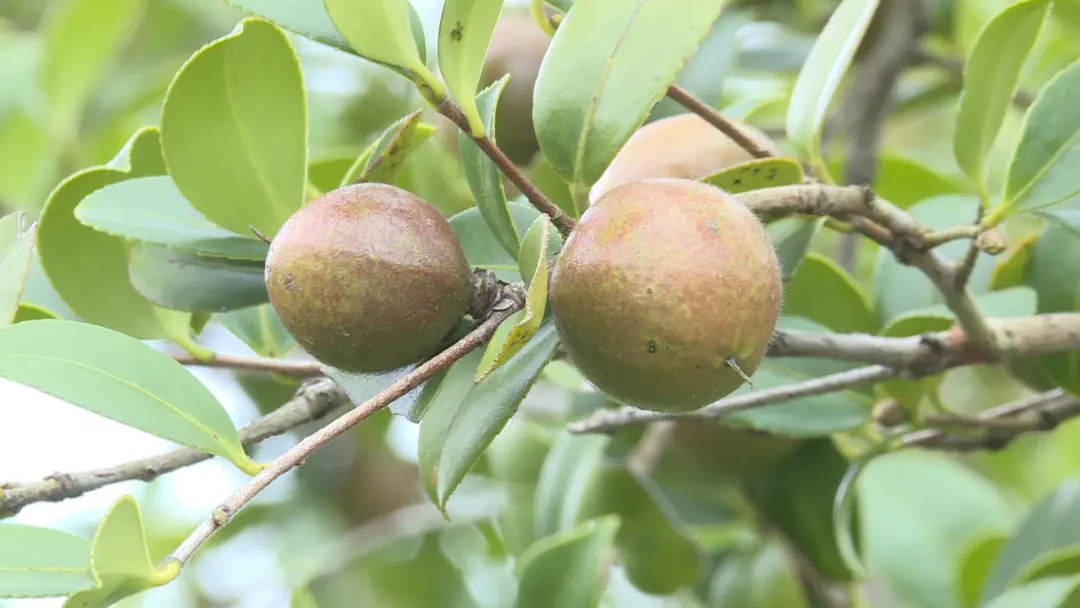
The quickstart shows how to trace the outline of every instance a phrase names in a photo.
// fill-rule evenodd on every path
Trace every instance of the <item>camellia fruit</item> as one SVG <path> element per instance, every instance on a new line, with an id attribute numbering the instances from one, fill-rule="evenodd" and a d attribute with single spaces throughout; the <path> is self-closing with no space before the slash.
<path id="1" fill-rule="evenodd" d="M 763 226 L 751 210 L 723 190 L 711 185 L 687 179 L 659 178 L 628 183 L 613 188 L 582 216 L 557 259 L 551 280 L 550 305 L 563 345 L 583 375 L 601 391 L 626 404 L 657 411 L 688 411 L 702 407 L 735 391 L 755 372 L 768 348 L 780 313 L 783 289 L 779 262 Z"/>
<path id="2" fill-rule="evenodd" d="M 636 131 L 623 146 L 590 191 L 590 204 L 594 203 L 614 187 L 625 183 L 654 178 L 678 178 L 699 180 L 737 164 L 754 160 L 754 156 L 725 134 L 696 114 L 686 113 L 667 117 L 648 123 Z M 781 151 L 773 141 L 757 128 L 732 119 L 727 119 L 745 136 L 773 155 L 780 155 Z"/>
<path id="3" fill-rule="evenodd" d="M 265 281 L 272 306 L 299 345 L 321 362 L 350 372 L 382 372 L 401 368 L 432 354 L 466 313 L 472 289 L 472 275 L 457 236 L 445 218 L 433 207 L 410 192 L 388 184 L 366 183 L 340 188 L 306 204 L 287 220 L 273 239 L 266 262 Z"/>

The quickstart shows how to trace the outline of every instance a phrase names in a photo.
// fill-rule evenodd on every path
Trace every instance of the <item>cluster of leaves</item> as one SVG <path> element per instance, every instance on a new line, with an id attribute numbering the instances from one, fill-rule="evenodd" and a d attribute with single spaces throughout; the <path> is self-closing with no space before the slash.
<path id="1" fill-rule="evenodd" d="M 614 404 L 588 390 L 570 362 L 553 360 L 559 340 L 546 306 L 549 267 L 563 242 L 550 221 L 523 198 L 509 198 L 500 169 L 475 140 L 498 140 L 494 120 L 507 77 L 477 92 L 489 39 L 504 4 L 500 1 L 445 1 L 436 37 L 438 76 L 429 66 L 428 33 L 408 0 L 230 1 L 250 15 L 171 69 L 154 117 L 123 121 L 126 141 L 116 155 L 72 173 L 53 188 L 30 226 L 18 212 L 0 220 L 0 375 L 142 431 L 222 457 L 247 474 L 258 473 L 223 406 L 186 368 L 144 340 L 167 340 L 207 363 L 215 357 L 196 338 L 210 322 L 220 323 L 263 357 L 282 358 L 295 346 L 268 303 L 262 275 L 267 243 L 290 214 L 321 192 L 362 181 L 393 183 L 427 197 L 448 216 L 471 265 L 527 287 L 527 306 L 504 322 L 488 345 L 441 372 L 392 409 L 420 427 L 417 458 L 423 489 L 442 513 L 471 472 L 504 487 L 511 505 L 494 517 L 497 563 L 513 565 L 516 605 L 551 605 L 555 589 L 561 606 L 595 606 L 606 593 L 611 550 L 635 592 L 728 605 L 810 605 L 787 546 L 791 544 L 830 583 L 850 584 L 863 570 L 843 540 L 853 522 L 833 504 L 857 504 L 860 558 L 906 599 L 922 605 L 1064 606 L 1080 592 L 1075 539 L 1063 533 L 1075 521 L 1075 486 L 1068 482 L 1027 512 L 1019 524 L 1006 496 L 977 473 L 945 457 L 900 452 L 859 464 L 856 484 L 848 462 L 877 438 L 870 409 L 881 397 L 897 398 L 911 413 L 948 402 L 945 375 L 803 398 L 739 413 L 725 422 L 778 436 L 786 446 L 765 470 L 738 476 L 739 499 L 717 498 L 681 472 L 678 456 L 647 478 L 628 469 L 625 457 L 640 435 L 578 436 L 518 414 L 522 401 L 540 384 L 570 396 L 570 420 Z M 874 190 L 935 230 L 971 223 L 1020 225 L 1024 235 L 1000 262 L 980 254 L 969 288 L 986 316 L 1005 317 L 1077 310 L 1078 274 L 1062 261 L 1080 253 L 1080 182 L 1070 164 L 1080 146 L 1080 64 L 1075 47 L 1065 48 L 1009 141 L 1001 183 L 989 163 L 1032 50 L 1053 22 L 1051 0 L 1021 0 L 986 18 L 968 46 L 950 159 L 961 171 L 935 171 L 901 156 L 883 156 Z M 672 109 L 664 93 L 676 81 L 714 105 L 724 105 L 714 54 L 733 56 L 735 33 L 752 12 L 720 1 L 611 0 L 546 3 L 566 13 L 552 40 L 535 88 L 534 116 L 541 157 L 527 173 L 570 216 L 581 216 L 588 191 L 636 128 Z M 906 336 L 948 329 L 956 320 L 930 282 L 884 249 L 871 250 L 869 276 L 852 276 L 823 253 L 830 240 L 824 219 L 794 217 L 767 226 L 788 278 L 781 329 Z M 877 0 L 842 0 L 788 70 L 779 69 L 776 90 L 724 106 L 725 116 L 763 121 L 782 117 L 790 157 L 750 161 L 704 179 L 733 192 L 802 183 L 804 163 L 824 182 L 842 181 L 843 163 L 821 145 L 829 112 L 879 8 Z M 0 526 L 0 597 L 69 596 L 70 606 L 102 606 L 176 579 L 179 563 L 151 564 L 137 504 L 128 497 L 115 503 L 91 539 L 17 523 Z M 300 40 L 314 41 L 402 76 L 434 108 L 452 99 L 469 126 L 458 137 L 463 198 L 440 193 L 438 164 L 416 164 L 436 143 L 436 128 L 416 109 L 403 110 L 359 148 L 314 158 L 312 97 L 296 48 Z M 101 74 L 146 5 L 135 0 L 108 4 L 74 0 L 55 19 L 54 47 L 45 54 L 46 92 L 56 131 L 40 147 L 70 150 Z M 1080 395 L 1080 362 L 1068 353 L 1019 362 L 1014 372 L 1036 390 L 1059 386 Z M 768 359 L 753 377 L 758 390 L 852 368 L 851 364 L 823 359 Z M 327 373 L 359 404 L 407 371 L 376 379 L 330 369 Z M 725 488 L 732 463 L 706 463 L 712 485 Z M 956 83 L 952 76 L 922 84 L 917 96 L 932 97 Z M 952 261 L 964 257 L 967 243 L 953 242 L 937 250 Z M 92 16 L 96 35 L 90 42 L 75 36 Z M 11 199 L 33 198 L 29 181 Z M 3 128 L 23 128 L 20 114 Z"/>

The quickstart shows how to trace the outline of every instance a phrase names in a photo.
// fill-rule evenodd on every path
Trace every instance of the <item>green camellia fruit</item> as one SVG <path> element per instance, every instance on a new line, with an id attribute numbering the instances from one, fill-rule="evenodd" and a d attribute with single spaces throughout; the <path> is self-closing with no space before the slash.
<path id="1" fill-rule="evenodd" d="M 466 312 L 472 289 L 472 274 L 454 230 L 433 206 L 409 192 L 388 184 L 366 183 L 340 188 L 306 204 L 287 220 L 272 241 L 266 262 L 265 281 L 272 306 L 300 346 L 323 363 L 351 372 L 384 372 L 412 364 L 433 353 Z"/>
<path id="2" fill-rule="evenodd" d="M 741 373 L 753 375 L 766 352 L 781 310 L 782 288 L 780 268 L 774 249 L 758 217 L 731 195 L 712 185 L 687 179 L 659 178 L 628 183 L 613 188 L 583 215 L 559 255 L 551 278 L 550 303 L 562 342 L 578 368 L 597 388 L 623 403 L 658 411 L 685 411 L 697 409 L 729 394 L 745 383 Z"/>
<path id="3" fill-rule="evenodd" d="M 636 131 L 623 146 L 590 191 L 590 204 L 594 203 L 613 188 L 621 184 L 652 178 L 678 178 L 699 180 L 737 164 L 754 160 L 754 156 L 729 137 L 696 114 L 686 113 L 667 117 L 648 123 Z M 774 155 L 780 155 L 781 151 L 775 143 L 756 127 L 731 119 L 727 119 L 736 129 L 759 146 Z"/>

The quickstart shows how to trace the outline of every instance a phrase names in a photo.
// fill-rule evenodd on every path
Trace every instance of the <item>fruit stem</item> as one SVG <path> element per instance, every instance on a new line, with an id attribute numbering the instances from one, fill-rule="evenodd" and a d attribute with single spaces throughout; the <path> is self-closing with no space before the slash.
<path id="1" fill-rule="evenodd" d="M 457 126 L 475 142 L 496 165 L 525 196 L 534 207 L 548 216 L 564 238 L 569 236 L 575 225 L 575 221 L 549 199 L 533 184 L 528 179 L 495 143 L 489 136 L 478 138 L 473 136 L 467 119 L 461 109 L 448 98 L 444 98 L 437 106 L 439 112 Z"/>
<path id="2" fill-rule="evenodd" d="M 756 158 L 769 158 L 773 155 L 744 134 L 732 123 L 717 110 L 704 102 L 677 84 L 673 84 L 667 91 L 667 96 L 685 108 L 701 117 L 730 138 Z"/>

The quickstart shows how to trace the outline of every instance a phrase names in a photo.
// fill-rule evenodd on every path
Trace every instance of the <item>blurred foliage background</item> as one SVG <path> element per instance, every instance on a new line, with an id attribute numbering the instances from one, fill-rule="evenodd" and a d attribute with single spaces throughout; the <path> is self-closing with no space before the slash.
<path id="1" fill-rule="evenodd" d="M 451 522 L 427 502 L 417 476 L 414 428 L 385 411 L 290 475 L 291 481 L 246 509 L 175 583 L 123 601 L 122 606 L 303 606 L 307 596 L 292 596 L 302 583 L 320 606 L 454 607 L 507 605 L 516 585 L 509 559 L 533 539 L 533 506 L 544 458 L 558 443 L 565 412 L 599 396 L 580 390 L 580 379 L 555 363 L 451 503 Z M 0 215 L 16 208 L 35 214 L 60 179 L 79 169 L 109 161 L 138 127 L 157 123 L 166 86 L 184 61 L 201 46 L 229 32 L 244 15 L 219 0 L 125 0 L 139 5 L 128 20 L 99 19 L 110 0 L 1 0 L 0 13 Z M 654 474 L 655 488 L 709 556 L 696 586 L 677 597 L 650 597 L 635 589 L 617 568 L 604 594 L 606 606 L 822 606 L 799 586 L 808 561 L 829 580 L 848 578 L 832 541 L 831 503 L 846 467 L 842 443 L 763 436 L 716 425 L 686 424 Z M 985 580 L 988 558 L 1043 499 L 1055 504 L 1056 533 L 1076 538 L 1080 520 L 1075 471 L 1080 460 L 1080 423 L 1073 421 L 1049 433 L 1023 437 L 999 452 L 954 456 L 910 451 L 884 457 L 869 467 L 858 486 L 861 551 L 874 574 L 855 600 L 863 606 L 976 606 L 956 594 Z M 776 135 L 781 132 L 789 92 L 806 54 L 837 2 L 830 0 L 733 0 L 678 81 L 707 101 Z M 936 59 L 905 71 L 884 139 L 878 183 L 898 205 L 920 200 L 920 167 L 959 181 L 951 137 L 961 81 L 954 65 L 963 59 L 979 29 L 1008 0 L 937 0 L 925 46 Z M 411 84 L 384 69 L 293 35 L 302 64 L 308 98 L 312 179 L 319 186 L 320 169 L 351 161 L 384 127 L 421 105 Z M 473 204 L 454 151 L 454 137 L 436 138 L 412 153 L 403 184 L 449 215 Z M 1022 74 L 1021 89 L 1034 92 L 1057 71 L 1080 56 L 1080 0 L 1056 0 L 1050 21 Z M 976 366 L 947 373 L 939 397 L 954 412 L 975 412 L 1022 397 L 1032 391 L 996 367 Z M 206 513 L 154 498 L 170 495 L 168 475 L 154 483 L 124 486 L 143 503 L 155 560 L 167 554 Z M 247 419 L 272 410 L 293 394 L 297 385 L 268 375 L 223 372 L 205 375 Z M 1023 107 L 1011 108 L 987 173 L 1000 178 L 1019 131 Z M 71 500 L 53 526 L 89 535 L 96 520 Z M 843 168 L 844 113 L 837 110 L 829 146 L 830 163 Z M 441 2 L 413 0 L 431 36 L 436 32 Z M 205 340 L 221 352 L 244 352 L 243 345 L 211 327 Z M 642 431 L 631 428 L 614 436 L 608 454 L 626 452 Z M 680 566 L 663 554 L 663 535 L 644 535 L 656 562 Z M 868 249 L 860 257 L 860 280 L 868 282 L 877 257 Z M 550 171 L 535 160 L 528 171 L 540 183 L 552 184 Z M 59 606 L 59 600 L 0 601 L 0 606 Z M 831 256 L 838 244 L 824 232 L 814 249 Z M 19 406 L 0 396 L 0 416 L 15 418 Z M 654 118 L 682 111 L 667 99 L 654 109 Z M 34 522 L 36 509 L 53 508 L 34 504 L 14 519 Z M 643 511 L 636 521 L 644 530 L 661 518 Z M 225 497 L 220 485 L 207 484 L 210 504 Z M 636 505 L 635 487 L 613 499 Z M 1032 224 L 1009 224 L 1014 236 L 1032 231 Z M 48 290 L 38 274 L 29 289 Z M 1 480 L 14 465 L 0 461 Z M 494 534 L 494 521 L 513 533 Z"/>

